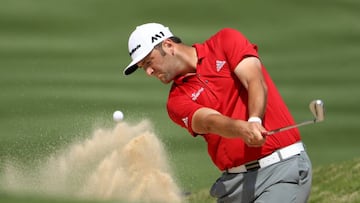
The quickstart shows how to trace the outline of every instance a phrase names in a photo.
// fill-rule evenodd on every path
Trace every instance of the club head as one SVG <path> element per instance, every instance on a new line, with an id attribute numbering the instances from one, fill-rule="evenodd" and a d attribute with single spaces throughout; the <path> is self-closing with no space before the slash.
<path id="1" fill-rule="evenodd" d="M 325 112 L 324 104 L 322 100 L 316 99 L 318 100 L 313 100 L 309 105 L 310 110 L 314 116 L 315 119 L 313 120 L 316 122 L 320 122 L 324 120 Z"/>

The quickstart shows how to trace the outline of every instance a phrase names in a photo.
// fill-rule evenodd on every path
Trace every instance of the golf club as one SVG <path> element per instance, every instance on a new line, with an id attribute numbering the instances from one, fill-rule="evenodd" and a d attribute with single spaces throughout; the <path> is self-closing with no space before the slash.
<path id="1" fill-rule="evenodd" d="M 324 104 L 322 100 L 317 99 L 310 102 L 309 106 L 310 110 L 314 116 L 314 118 L 313 120 L 305 121 L 301 123 L 284 127 L 268 131 L 268 132 L 262 134 L 265 136 L 271 135 L 276 133 L 288 130 L 294 128 L 306 125 L 313 124 L 318 122 L 322 122 L 325 118 L 324 115 L 325 113 Z"/>

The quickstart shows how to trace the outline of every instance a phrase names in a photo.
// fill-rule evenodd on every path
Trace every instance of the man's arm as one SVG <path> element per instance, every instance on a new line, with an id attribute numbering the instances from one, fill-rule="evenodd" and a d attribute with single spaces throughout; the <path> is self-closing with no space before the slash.
<path id="1" fill-rule="evenodd" d="M 256 123 L 252 123 L 240 120 L 233 119 L 228 117 L 221 114 L 217 111 L 209 108 L 204 107 L 197 110 L 194 114 L 192 120 L 192 128 L 196 133 L 201 134 L 213 133 L 224 137 L 231 138 L 239 137 L 243 139 L 245 143 L 249 146 L 256 147 L 260 146 L 265 143 L 265 139 L 261 133 L 265 132 L 264 128 L 260 125 Z"/>
<path id="2" fill-rule="evenodd" d="M 197 110 L 194 114 L 192 120 L 192 128 L 196 133 L 201 134 L 213 133 L 228 138 L 238 137 L 242 138 L 247 145 L 255 147 L 260 146 L 265 143 L 265 139 L 262 135 L 262 132 L 267 132 L 259 122 L 249 122 L 238 120 L 222 115 L 218 111 L 204 107 Z M 235 69 L 235 73 L 248 92 L 248 103 L 249 117 L 257 117 L 262 118 L 265 112 L 267 96 L 267 87 L 264 80 L 261 69 L 261 63 L 257 57 L 247 57 L 241 61 Z"/>
<path id="3" fill-rule="evenodd" d="M 240 62 L 235 69 L 235 73 L 241 82 L 248 92 L 248 105 L 249 117 L 258 117 L 261 119 L 263 118 L 265 111 L 267 99 L 267 87 L 263 77 L 260 60 L 256 57 L 247 57 Z"/>

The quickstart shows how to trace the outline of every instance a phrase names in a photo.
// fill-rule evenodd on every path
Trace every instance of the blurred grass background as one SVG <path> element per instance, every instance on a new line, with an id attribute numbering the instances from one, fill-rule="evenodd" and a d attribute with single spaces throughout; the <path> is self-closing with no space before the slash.
<path id="1" fill-rule="evenodd" d="M 297 121 L 308 120 L 311 116 L 307 106 L 312 99 L 319 98 L 324 99 L 327 111 L 326 122 L 300 129 L 315 168 L 352 160 L 360 155 L 359 119 L 360 83 L 359 57 L 360 49 L 360 2 L 353 0 L 258 1 L 216 0 L 183 1 L 97 0 L 60 1 L 50 0 L 1 0 L 0 13 L 0 165 L 11 159 L 33 166 L 38 161 L 71 142 L 89 136 L 96 127 L 112 126 L 112 111 L 122 109 L 128 121 L 136 122 L 147 117 L 154 123 L 155 129 L 165 144 L 177 179 L 184 190 L 196 192 L 210 187 L 219 174 L 208 158 L 204 141 L 200 138 L 194 139 L 168 119 L 165 106 L 169 86 L 163 85 L 155 79 L 146 77 L 141 70 L 129 77 L 122 76 L 122 70 L 130 61 L 127 51 L 127 38 L 136 25 L 148 22 L 159 22 L 166 25 L 187 44 L 202 42 L 223 27 L 232 27 L 240 30 L 254 43 L 258 44 L 261 57 Z M 23 198 L 0 192 L 0 202 L 20 202 Z M 35 202 L 42 201 L 35 196 Z"/>

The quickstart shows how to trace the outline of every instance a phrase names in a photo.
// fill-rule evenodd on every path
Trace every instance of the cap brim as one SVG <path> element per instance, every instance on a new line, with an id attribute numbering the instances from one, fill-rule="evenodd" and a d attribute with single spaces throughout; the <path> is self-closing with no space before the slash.
<path id="1" fill-rule="evenodd" d="M 123 74 L 125 75 L 129 75 L 134 72 L 138 69 L 138 67 L 135 63 L 135 65 L 131 65 L 124 69 Z"/>

